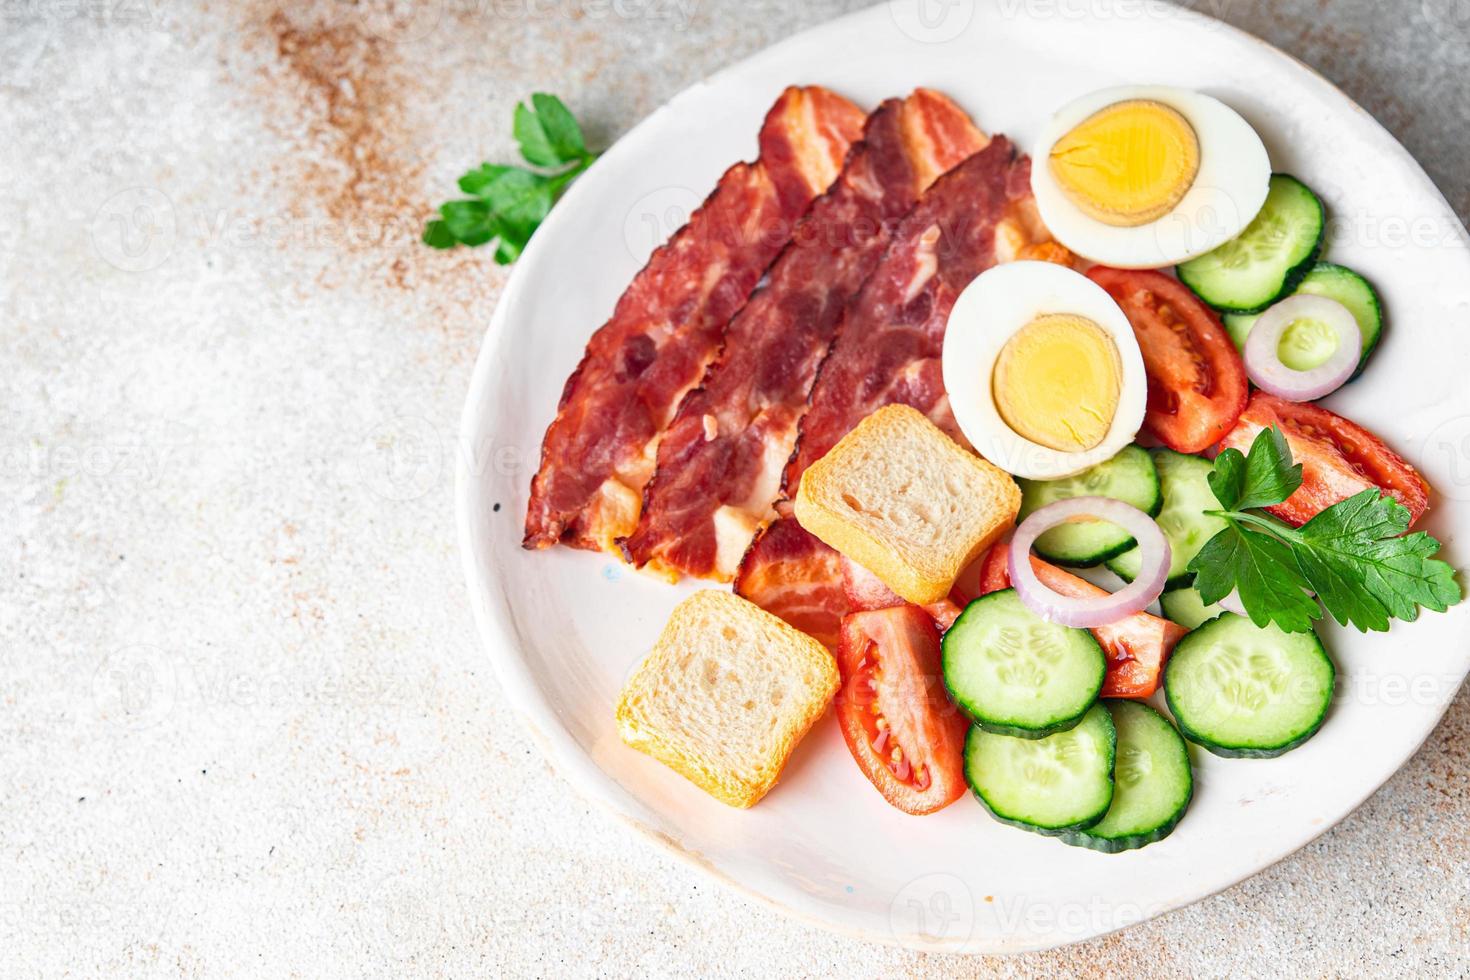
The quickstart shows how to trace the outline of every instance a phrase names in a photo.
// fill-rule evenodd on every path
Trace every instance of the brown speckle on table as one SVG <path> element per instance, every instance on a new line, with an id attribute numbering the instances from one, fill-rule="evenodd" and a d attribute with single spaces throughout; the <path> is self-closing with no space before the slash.
<path id="1" fill-rule="evenodd" d="M 295 23 L 285 10 L 277 10 L 265 21 L 279 58 L 301 87 L 293 93 L 306 121 L 306 133 L 314 148 L 327 159 L 310 161 L 299 176 L 301 189 L 319 196 L 334 217 L 353 221 L 404 211 L 403 187 L 419 166 L 405 161 L 415 135 L 403 126 L 396 87 L 409 81 L 384 57 L 385 41 L 364 33 L 355 23 Z"/>

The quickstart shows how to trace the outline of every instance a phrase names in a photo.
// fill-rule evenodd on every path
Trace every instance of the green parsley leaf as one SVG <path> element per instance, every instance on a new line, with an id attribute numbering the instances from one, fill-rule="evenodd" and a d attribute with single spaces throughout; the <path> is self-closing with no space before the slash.
<path id="1" fill-rule="evenodd" d="M 464 193 L 477 197 L 484 196 L 488 189 L 510 173 L 521 169 L 506 165 L 485 163 L 461 176 L 457 184 Z"/>
<path id="2" fill-rule="evenodd" d="M 1217 455 L 1212 472 L 1206 478 L 1212 492 L 1223 508 L 1233 511 L 1241 498 L 1245 479 L 1246 457 L 1238 449 L 1228 448 L 1223 450 Z"/>
<path id="3" fill-rule="evenodd" d="M 556 96 L 544 93 L 533 93 L 532 105 L 550 146 L 563 163 L 577 162 L 585 158 L 587 154 L 583 133 L 576 119 L 566 107 Z"/>
<path id="4" fill-rule="evenodd" d="M 1234 590 L 1257 626 L 1273 622 L 1290 633 L 1309 630 L 1321 611 L 1307 593 L 1314 593 L 1336 622 L 1366 631 L 1386 631 L 1392 619 L 1415 620 L 1421 607 L 1442 612 L 1463 598 L 1453 567 L 1435 558 L 1441 544 L 1426 533 L 1407 534 L 1410 513 L 1398 501 L 1372 488 L 1326 508 L 1298 529 L 1256 511 L 1284 501 L 1302 484 L 1301 466 L 1293 464 L 1289 445 L 1280 431 L 1273 428 L 1259 433 L 1246 456 L 1229 449 L 1218 456 L 1209 480 L 1212 491 L 1227 510 L 1217 513 L 1228 525 L 1210 540 L 1190 564 L 1203 602 L 1216 602 Z"/>
<path id="5" fill-rule="evenodd" d="M 514 225 L 533 228 L 543 220 L 553 204 L 559 187 L 555 179 L 516 168 L 507 168 L 504 172 L 484 185 L 478 196 L 506 221 Z"/>
<path id="6" fill-rule="evenodd" d="M 1291 454 L 1282 431 L 1274 426 L 1261 432 L 1253 442 L 1248 456 L 1244 456 L 1236 449 L 1225 449 L 1217 457 L 1214 471 L 1207 477 L 1211 490 L 1222 505 L 1229 510 L 1247 510 L 1266 507 L 1285 501 L 1302 484 L 1302 468 L 1300 464 L 1293 465 Z"/>
<path id="7" fill-rule="evenodd" d="M 451 248 L 458 244 L 458 240 L 449 229 L 447 224 L 441 220 L 430 220 L 426 225 L 423 235 L 423 242 L 431 247 L 439 249 L 446 249 Z"/>
<path id="8" fill-rule="evenodd" d="M 584 140 L 580 127 L 561 101 L 554 96 L 536 92 L 532 97 L 532 108 L 522 103 L 517 105 L 514 115 L 513 132 L 525 159 L 532 164 L 545 167 L 557 167 L 581 161 L 586 155 Z"/>
<path id="9" fill-rule="evenodd" d="M 487 204 L 483 201 L 466 200 L 448 202 L 441 206 L 442 223 L 451 235 L 461 243 L 476 245 L 485 243 L 495 236 L 498 230 L 498 225 Z"/>
<path id="10" fill-rule="evenodd" d="M 1255 624 L 1263 627 L 1273 620 L 1286 632 L 1310 631 L 1313 620 L 1321 617 L 1321 611 L 1307 593 L 1309 583 L 1299 570 L 1288 546 L 1269 535 L 1256 533 L 1233 523 L 1208 541 L 1189 567 L 1196 571 L 1196 586 L 1206 604 L 1215 603 L 1233 591 L 1238 591 L 1242 603 Z"/>
<path id="11" fill-rule="evenodd" d="M 1406 535 L 1410 512 L 1392 498 L 1369 489 L 1325 509 L 1295 533 L 1301 546 L 1292 549 L 1299 568 L 1316 590 L 1330 614 L 1342 625 L 1352 624 L 1361 630 L 1386 631 L 1390 619 L 1415 621 L 1421 606 L 1441 613 L 1463 597 L 1451 566 L 1433 558 L 1441 544 L 1423 531 Z"/>
<path id="12" fill-rule="evenodd" d="M 495 241 L 495 260 L 501 264 L 514 263 L 565 188 L 586 170 L 597 157 L 586 149 L 581 128 L 562 102 L 554 96 L 538 92 L 532 96 L 530 109 L 524 103 L 516 107 L 513 125 L 514 135 L 527 162 L 539 167 L 560 168 L 549 174 L 522 167 L 485 163 L 459 177 L 458 185 L 470 199 L 449 202 L 439 208 L 442 218 L 427 223 L 422 240 L 433 248 L 450 248 L 457 244 L 476 246 Z"/>
<path id="13" fill-rule="evenodd" d="M 1235 503 L 1235 510 L 1246 510 L 1266 507 L 1286 501 L 1303 483 L 1302 464 L 1294 464 L 1289 446 L 1282 431 L 1274 426 L 1263 431 L 1253 442 L 1246 461 L 1245 479 L 1240 499 Z"/>
<path id="14" fill-rule="evenodd" d="M 531 109 L 522 103 L 517 105 L 514 111 L 513 134 L 519 146 L 522 156 L 532 164 L 545 167 L 559 166 L 563 161 L 560 156 L 553 148 L 544 127 Z"/>
<path id="15" fill-rule="evenodd" d="M 507 265 L 516 261 L 524 249 L 529 237 L 528 235 L 520 236 L 513 234 L 502 235 L 498 240 L 494 257 L 497 264 Z"/>

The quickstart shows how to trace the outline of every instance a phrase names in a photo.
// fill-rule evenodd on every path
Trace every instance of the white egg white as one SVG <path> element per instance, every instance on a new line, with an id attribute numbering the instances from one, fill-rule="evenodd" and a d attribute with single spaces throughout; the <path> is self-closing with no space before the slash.
<path id="1" fill-rule="evenodd" d="M 1128 86 L 1100 90 L 1081 97 L 1058 111 L 1044 130 L 1033 152 L 1032 188 L 1042 219 L 1057 241 L 1076 254 L 1095 262 L 1121 268 L 1163 268 L 1203 255 L 1240 234 L 1260 211 L 1267 197 L 1272 164 L 1259 135 L 1237 112 L 1213 97 L 1183 89 L 1163 86 Z M 1192 126 L 1199 142 L 1200 168 L 1193 185 L 1176 207 L 1154 222 L 1135 227 L 1116 227 L 1097 220 L 1075 205 L 1047 166 L 1055 143 L 1088 118 L 1106 107 L 1132 99 L 1159 102 L 1179 112 Z"/>
<path id="2" fill-rule="evenodd" d="M 1142 356 L 1128 318 L 1108 293 L 1085 276 L 1061 265 L 1023 260 L 998 266 L 977 277 L 959 297 L 947 323 L 942 356 L 943 379 L 955 418 L 967 439 L 984 458 L 1017 477 L 1044 480 L 1068 477 L 1109 459 L 1133 441 L 1143 421 L 1146 403 L 1147 382 Z M 1043 446 L 1019 435 L 1004 421 L 995 402 L 992 379 L 1000 351 L 1017 331 L 1042 315 L 1069 314 L 1086 317 L 1107 333 L 1116 347 L 1121 368 L 1119 402 L 1111 426 L 1102 442 L 1091 450 L 1068 452 Z"/>

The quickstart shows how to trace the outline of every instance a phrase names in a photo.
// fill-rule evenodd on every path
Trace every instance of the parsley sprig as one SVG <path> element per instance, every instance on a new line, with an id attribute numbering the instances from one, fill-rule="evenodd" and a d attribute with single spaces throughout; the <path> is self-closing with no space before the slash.
<path id="1" fill-rule="evenodd" d="M 1204 603 L 1215 603 L 1236 589 L 1251 620 L 1261 627 L 1272 621 L 1287 632 L 1306 632 L 1323 613 L 1312 593 L 1339 624 L 1356 626 L 1360 631 L 1386 631 L 1392 619 L 1415 620 L 1421 607 L 1441 613 L 1462 599 L 1452 566 L 1434 558 L 1442 545 L 1425 532 L 1408 533 L 1409 511 L 1394 499 L 1370 488 L 1323 510 L 1299 529 L 1258 511 L 1286 500 L 1302 483 L 1302 467 L 1294 462 L 1283 433 L 1274 427 L 1259 433 L 1246 456 L 1231 448 L 1218 455 L 1208 482 L 1223 510 L 1209 512 L 1227 522 L 1188 565 Z"/>
<path id="2" fill-rule="evenodd" d="M 486 163 L 462 176 L 457 184 L 469 198 L 449 201 L 439 208 L 440 218 L 427 222 L 422 241 L 435 248 L 448 249 L 457 245 L 476 246 L 495 241 L 495 261 L 500 264 L 514 263 L 565 188 L 591 165 L 597 155 L 587 150 L 582 131 L 574 116 L 556 96 L 535 92 L 529 105 L 517 104 L 512 129 L 523 159 L 534 168 Z"/>

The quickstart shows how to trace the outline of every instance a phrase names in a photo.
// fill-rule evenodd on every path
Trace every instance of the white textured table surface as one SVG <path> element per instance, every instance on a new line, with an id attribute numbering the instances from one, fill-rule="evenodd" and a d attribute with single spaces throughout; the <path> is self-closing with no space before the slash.
<path id="1" fill-rule="evenodd" d="M 4 976 L 834 975 L 985 974 L 1067 976 L 1094 970 L 1132 975 L 1466 975 L 1470 962 L 1470 706 L 1463 694 L 1416 758 L 1357 813 L 1298 855 L 1214 899 L 1087 945 L 1010 960 L 944 959 L 855 943 L 790 922 L 721 889 L 593 811 L 549 772 L 503 702 L 472 629 L 455 549 L 450 484 L 457 418 L 479 339 L 506 274 L 480 252 L 433 253 L 415 243 L 424 213 L 471 163 L 510 158 L 509 109 L 533 89 L 561 93 L 602 147 L 674 93 L 724 64 L 861 3 L 554 0 L 430 0 L 410 21 L 383 21 L 359 5 L 28 0 L 0 5 L 0 704 L 0 942 Z M 1402 138 L 1464 216 L 1470 209 L 1470 0 L 1198 0 L 1194 5 L 1272 40 L 1333 78 Z M 1043 8 L 1145 10 L 1142 0 L 1059 0 Z"/>

